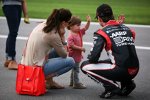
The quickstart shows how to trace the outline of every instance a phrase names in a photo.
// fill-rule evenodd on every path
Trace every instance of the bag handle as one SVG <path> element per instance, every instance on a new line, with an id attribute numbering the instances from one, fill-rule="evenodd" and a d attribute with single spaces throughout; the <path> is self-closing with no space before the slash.
<path id="1" fill-rule="evenodd" d="M 33 69 L 31 75 L 31 76 L 26 78 L 26 81 L 30 81 L 32 79 L 34 72 L 36 68 L 37 67 L 30 67 Z"/>

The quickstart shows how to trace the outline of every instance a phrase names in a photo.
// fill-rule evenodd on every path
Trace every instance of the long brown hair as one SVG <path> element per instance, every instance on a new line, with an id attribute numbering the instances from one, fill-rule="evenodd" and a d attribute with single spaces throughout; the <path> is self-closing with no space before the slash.
<path id="1" fill-rule="evenodd" d="M 68 22 L 70 19 L 72 15 L 72 12 L 71 14 L 70 10 L 62 8 L 60 9 L 54 9 L 50 16 L 47 18 L 46 25 L 43 29 L 43 30 L 45 33 L 49 33 L 51 31 L 55 28 L 56 30 L 56 32 L 60 32 L 60 26 L 61 22 L 66 21 L 64 22 Z"/>

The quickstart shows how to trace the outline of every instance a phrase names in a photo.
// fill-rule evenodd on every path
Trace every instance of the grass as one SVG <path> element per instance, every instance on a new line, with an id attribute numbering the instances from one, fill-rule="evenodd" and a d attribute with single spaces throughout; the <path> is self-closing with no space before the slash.
<path id="1" fill-rule="evenodd" d="M 84 22 L 85 20 L 85 16 L 89 14 L 92 18 L 92 21 L 97 21 L 94 19 L 95 15 L 96 9 L 100 4 L 105 3 L 106 3 L 112 6 L 115 17 L 116 19 L 118 15 L 123 14 L 124 14 L 126 18 L 125 23 L 132 24 L 143 24 L 150 25 L 150 0 L 27 0 L 28 7 L 28 11 L 30 18 L 44 18 L 44 19 L 48 17 L 52 11 L 53 9 L 58 8 L 65 8 L 70 9 L 74 16 L 75 15 L 80 16 L 80 17 Z M 1 8 L 0 9 L 0 16 L 4 16 L 3 15 Z"/>

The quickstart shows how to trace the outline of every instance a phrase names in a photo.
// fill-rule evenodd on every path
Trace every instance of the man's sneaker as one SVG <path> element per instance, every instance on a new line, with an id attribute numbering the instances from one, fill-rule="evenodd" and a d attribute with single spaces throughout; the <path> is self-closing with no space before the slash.
<path id="1" fill-rule="evenodd" d="M 105 90 L 105 92 L 103 92 L 100 96 L 100 98 L 103 98 L 108 99 L 116 95 L 120 94 L 120 88 L 116 87 L 115 89 L 109 91 Z"/>
<path id="2" fill-rule="evenodd" d="M 121 88 L 121 96 L 128 96 L 136 87 L 136 83 L 135 85 L 134 81 L 132 81 L 131 84 L 124 86 Z"/>
<path id="3" fill-rule="evenodd" d="M 107 91 L 103 92 L 100 96 L 100 98 L 103 98 L 108 99 L 115 95 L 114 93 L 109 91 Z"/>
<path id="4" fill-rule="evenodd" d="M 82 83 L 75 83 L 77 84 L 73 84 L 73 89 L 86 89 L 86 85 L 85 87 Z"/>

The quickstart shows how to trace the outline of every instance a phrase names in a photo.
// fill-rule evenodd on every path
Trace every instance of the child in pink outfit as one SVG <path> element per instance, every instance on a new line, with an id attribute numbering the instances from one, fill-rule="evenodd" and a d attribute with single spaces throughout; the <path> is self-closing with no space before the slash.
<path id="1" fill-rule="evenodd" d="M 89 28 L 91 19 L 91 17 L 89 16 L 86 17 L 87 21 L 86 25 L 82 28 L 80 28 L 81 23 L 81 19 L 79 17 L 73 16 L 69 22 L 68 29 L 69 31 L 70 29 L 70 33 L 67 40 L 68 44 L 68 47 L 69 57 L 73 57 L 76 63 L 76 68 L 75 66 L 72 70 L 71 76 L 70 85 L 71 86 L 75 89 L 84 89 L 87 87 L 85 86 L 81 83 L 80 84 L 79 77 L 79 65 L 83 57 L 82 56 L 82 52 L 85 52 L 85 48 L 83 46 L 82 38 L 85 33 L 85 31 Z"/>

